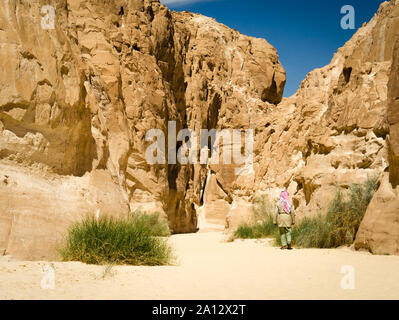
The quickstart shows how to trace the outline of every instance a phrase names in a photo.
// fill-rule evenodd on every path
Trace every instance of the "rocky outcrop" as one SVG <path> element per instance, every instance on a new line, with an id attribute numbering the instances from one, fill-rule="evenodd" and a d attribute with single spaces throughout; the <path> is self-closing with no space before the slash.
<path id="1" fill-rule="evenodd" d="M 392 73 L 391 68 L 395 40 L 397 36 L 399 13 L 399 4 L 386 2 L 382 4 L 378 12 L 369 23 L 364 25 L 334 56 L 330 64 L 322 68 L 312 71 L 303 82 L 295 95 L 285 100 L 272 110 L 263 120 L 268 127 L 263 133 L 265 146 L 257 160 L 259 167 L 255 189 L 274 191 L 273 186 L 278 188 L 286 187 L 294 197 L 294 202 L 299 216 L 310 215 L 325 211 L 328 201 L 334 194 L 337 186 L 346 188 L 353 183 L 362 183 L 370 176 L 379 176 L 388 166 L 388 149 L 387 142 L 390 130 L 387 120 L 388 106 L 388 93 L 387 84 Z"/>
<path id="2" fill-rule="evenodd" d="M 169 121 L 176 121 L 177 130 L 188 128 L 195 130 L 237 126 L 236 117 L 240 115 L 240 128 L 247 128 L 255 116 L 256 108 L 263 110 L 268 106 L 281 101 L 286 75 L 279 62 L 276 50 L 264 40 L 247 37 L 218 23 L 212 19 L 189 13 L 172 13 L 156 0 L 116 0 L 104 2 L 73 0 L 54 0 L 55 18 L 54 29 L 43 29 L 41 8 L 48 3 L 38 1 L 9 1 L 0 3 L 0 211 L 0 251 L 22 258 L 37 259 L 51 258 L 68 225 L 86 214 L 124 216 L 137 209 L 162 212 L 167 216 L 173 232 L 192 232 L 198 229 L 197 210 L 203 201 L 204 187 L 210 169 L 203 165 L 150 165 L 146 160 L 146 151 L 151 142 L 145 139 L 149 129 L 159 129 L 167 135 Z"/>
<path id="3" fill-rule="evenodd" d="M 336 53 L 329 65 L 311 72 L 302 83 L 296 94 L 284 100 L 276 106 L 270 106 L 259 116 L 256 127 L 254 171 L 243 179 L 243 183 L 237 180 L 232 183 L 234 189 L 226 194 L 237 204 L 227 216 L 235 223 L 229 223 L 230 228 L 243 221 L 236 216 L 246 219 L 252 214 L 237 214 L 237 211 L 248 212 L 245 207 L 239 205 L 242 198 L 251 201 L 261 195 L 275 200 L 282 188 L 287 188 L 293 198 L 299 219 L 306 215 L 314 215 L 320 212 L 325 212 L 330 199 L 334 196 L 337 186 L 346 189 L 353 183 L 362 183 L 369 177 L 378 176 L 390 167 L 391 183 L 395 178 L 394 162 L 396 137 L 393 129 L 392 120 L 387 121 L 387 114 L 393 120 L 389 106 L 395 98 L 388 97 L 388 82 L 397 83 L 397 72 L 391 65 L 394 60 L 393 51 L 399 28 L 399 1 L 383 2 L 378 12 L 368 24 L 364 24 L 349 42 Z M 389 232 L 390 236 L 396 236 Z"/>
<path id="4" fill-rule="evenodd" d="M 389 143 L 389 166 L 390 164 L 389 173 L 390 173 L 389 180 L 394 189 L 399 185 L 399 36 L 396 36 L 396 45 L 394 49 L 393 60 L 391 74 L 390 79 L 388 85 L 388 100 L 389 104 L 387 117 L 390 128 L 390 133 L 388 141 Z M 397 28 L 399 28 L 399 23 L 397 23 Z"/>
<path id="5" fill-rule="evenodd" d="M 358 231 L 354 245 L 356 250 L 366 250 L 374 254 L 399 254 L 399 199 L 398 188 L 394 189 L 389 181 L 389 173 L 387 172 L 380 177 L 380 186 L 373 198 L 368 208 Z"/>
<path id="6" fill-rule="evenodd" d="M 201 129 L 229 130 L 234 129 L 250 129 L 254 130 L 259 127 L 259 121 L 271 105 L 281 101 L 285 82 L 285 73 L 279 62 L 276 50 L 264 40 L 247 37 L 216 22 L 210 18 L 189 13 L 173 13 L 175 28 L 180 38 L 175 42 L 179 52 L 185 52 L 181 60 L 176 59 L 177 63 L 182 65 L 185 85 L 184 103 L 186 107 L 182 118 L 186 119 L 183 127 L 192 129 L 199 137 Z M 226 217 L 233 204 L 233 184 L 238 182 L 236 173 L 237 165 L 196 165 L 187 168 L 193 177 L 188 186 L 187 191 L 188 204 L 192 205 L 196 213 L 203 212 L 203 225 L 224 227 L 226 223 Z M 222 141 L 221 155 L 224 149 L 232 149 L 232 142 Z"/>
<path id="7" fill-rule="evenodd" d="M 399 254 L 399 170 L 399 100 L 399 39 L 398 37 L 394 48 L 393 59 L 390 78 L 388 84 L 388 107 L 387 120 L 389 125 L 388 152 L 389 166 L 381 178 L 381 184 L 379 189 L 373 198 L 369 206 L 359 229 L 355 243 L 355 249 L 364 249 L 377 254 Z M 399 31 L 399 21 L 395 26 Z"/>
<path id="8" fill-rule="evenodd" d="M 338 187 L 346 190 L 352 183 L 362 183 L 370 177 L 380 177 L 379 182 L 380 187 L 369 206 L 355 243 L 356 249 L 365 248 L 376 253 L 398 254 L 399 247 L 398 166 L 398 141 L 397 127 L 399 58 L 398 53 L 399 1 L 383 2 L 377 13 L 369 23 L 363 25 L 349 42 L 335 54 L 330 64 L 308 74 L 296 94 L 277 105 L 263 109 L 253 127 L 256 131 L 254 169 L 244 176 L 235 177 L 224 168 L 214 173 L 216 179 L 210 179 L 209 188 L 215 191 L 207 197 L 204 208 L 213 211 L 223 209 L 227 220 L 227 227 L 233 229 L 239 224 L 253 219 L 253 212 L 247 205 L 259 196 L 274 200 L 282 188 L 287 188 L 292 196 L 299 220 L 303 217 L 325 212 Z M 235 119 L 238 126 L 240 117 Z"/>

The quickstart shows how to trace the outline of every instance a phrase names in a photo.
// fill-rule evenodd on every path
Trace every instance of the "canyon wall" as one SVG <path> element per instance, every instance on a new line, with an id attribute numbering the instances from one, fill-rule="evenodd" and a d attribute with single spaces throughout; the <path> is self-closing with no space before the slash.
<path id="1" fill-rule="evenodd" d="M 388 104 L 387 121 L 389 125 L 389 135 L 387 140 L 388 146 L 388 152 L 389 166 L 382 175 L 380 179 L 381 184 L 379 189 L 376 193 L 369 206 L 358 232 L 355 244 L 355 249 L 365 249 L 377 254 L 399 254 L 399 170 L 398 172 L 399 164 L 399 93 L 399 37 L 397 35 L 393 55 L 393 59 L 390 77 L 388 84 Z M 399 29 L 399 23 L 397 22 L 396 28 Z"/>
<path id="2" fill-rule="evenodd" d="M 275 106 L 270 106 L 258 117 L 255 126 L 255 158 L 252 172 L 244 177 L 239 177 L 229 185 L 224 180 L 231 176 L 220 170 L 211 174 L 210 188 L 205 205 L 205 217 L 214 214 L 222 208 L 227 216 L 227 226 L 233 229 L 241 222 L 254 219 L 251 204 L 255 199 L 263 197 L 273 202 L 278 196 L 282 188 L 286 188 L 292 197 L 299 220 L 305 216 L 312 216 L 326 212 L 329 203 L 338 189 L 348 190 L 351 184 L 365 182 L 368 178 L 379 177 L 380 190 L 376 193 L 360 229 L 355 248 L 363 248 L 378 253 L 399 254 L 398 195 L 396 190 L 398 173 L 397 148 L 398 138 L 396 130 L 397 118 L 397 98 L 398 68 L 397 43 L 399 32 L 399 1 L 383 2 L 371 21 L 364 24 L 356 33 L 334 56 L 329 65 L 309 73 L 296 93 Z M 241 117 L 236 117 L 237 126 Z M 227 190 L 227 195 L 219 189 Z"/>
<path id="3" fill-rule="evenodd" d="M 177 130 L 189 128 L 197 132 L 201 129 L 214 128 L 221 117 L 228 124 L 240 113 L 246 115 L 239 126 L 247 128 L 251 120 L 252 106 L 265 110 L 269 104 L 281 102 L 285 81 L 285 73 L 279 62 L 276 50 L 264 40 L 244 36 L 206 17 L 189 13 L 172 13 L 157 1 L 141 0 L 85 1 L 75 0 L 51 1 L 55 11 L 54 29 L 43 28 L 43 20 L 49 22 L 42 8 L 48 1 L 1 1 L 0 8 L 0 252 L 27 259 L 48 259 L 56 257 L 56 248 L 62 239 L 69 224 L 89 214 L 123 217 L 132 211 L 161 212 L 169 219 L 172 232 L 194 232 L 198 230 L 197 209 L 201 204 L 208 168 L 203 165 L 149 165 L 145 157 L 147 148 L 152 142 L 145 139 L 149 129 L 160 129 L 167 135 L 169 121 L 176 121 Z"/>
<path id="4" fill-rule="evenodd" d="M 274 186 L 278 188 L 286 187 L 293 196 L 299 215 L 312 215 L 324 211 L 330 197 L 334 195 L 336 187 L 348 188 L 351 183 L 362 183 L 369 177 L 378 176 L 390 167 L 391 157 L 388 150 L 388 140 L 395 141 L 397 138 L 390 139 L 390 125 L 387 119 L 390 102 L 388 84 L 390 77 L 396 77 L 396 70 L 391 70 L 395 41 L 398 37 L 399 23 L 399 2 L 383 2 L 378 12 L 369 23 L 363 25 L 352 38 L 334 56 L 329 65 L 310 72 L 295 95 L 282 101 L 279 105 L 269 112 L 264 121 L 268 127 L 264 134 L 265 145 L 259 158 L 255 161 L 260 167 L 255 190 L 267 190 Z"/>
<path id="5" fill-rule="evenodd" d="M 207 17 L 187 12 L 172 12 L 156 0 L 118 0 L 106 1 L 60 0 L 51 2 L 56 11 L 54 29 L 43 29 L 41 8 L 48 2 L 11 0 L 0 3 L 0 252 L 24 259 L 52 259 L 57 257 L 56 250 L 71 223 L 91 214 L 125 217 L 132 211 L 161 212 L 168 220 L 174 233 L 195 232 L 199 229 L 234 229 L 239 223 L 253 219 L 252 201 L 260 197 L 276 198 L 282 188 L 288 188 L 299 218 L 323 212 L 338 187 L 346 189 L 353 183 L 363 183 L 368 177 L 379 176 L 379 186 L 360 228 L 354 247 L 380 253 L 399 253 L 398 156 L 398 61 L 399 1 L 384 2 L 372 20 L 361 27 L 350 41 L 335 54 L 330 64 L 308 74 L 295 95 L 282 99 L 286 77 L 275 49 L 263 39 L 247 37 Z M 188 127 L 199 137 L 201 129 L 252 129 L 254 136 L 254 156 L 243 158 L 242 164 L 149 164 L 146 158 L 148 148 L 153 142 L 145 136 L 152 129 L 159 129 L 168 137 L 170 123 L 175 123 L 177 132 Z M 235 142 L 223 139 L 215 155 L 236 147 Z M 176 155 L 176 149 L 164 156 Z"/>

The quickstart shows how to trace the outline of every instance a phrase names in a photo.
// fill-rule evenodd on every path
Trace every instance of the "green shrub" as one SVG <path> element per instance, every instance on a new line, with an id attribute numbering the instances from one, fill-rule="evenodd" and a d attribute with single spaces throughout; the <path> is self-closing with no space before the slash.
<path id="1" fill-rule="evenodd" d="M 273 223 L 272 216 L 265 221 L 251 224 L 246 224 L 240 225 L 237 229 L 234 234 L 235 238 L 246 239 L 255 239 L 264 238 L 272 236 L 275 233 L 276 229 L 276 225 L 275 227 Z"/>
<path id="2" fill-rule="evenodd" d="M 325 221 L 325 217 L 320 215 L 312 218 L 306 217 L 301 221 L 300 225 L 293 228 L 292 235 L 292 244 L 299 247 L 308 248 L 322 248 L 327 247 L 327 240 L 329 232 L 329 228 Z M 276 245 L 281 245 L 281 240 L 278 232 L 275 236 L 275 241 Z"/>
<path id="3" fill-rule="evenodd" d="M 319 215 L 315 217 L 309 218 L 305 217 L 298 226 L 293 228 L 293 239 L 292 243 L 299 247 L 308 248 L 335 248 L 344 245 L 351 245 L 355 238 L 361 222 L 374 193 L 377 188 L 377 178 L 369 178 L 363 185 L 354 184 L 349 187 L 349 194 L 346 198 L 339 189 L 334 198 L 329 204 L 327 214 L 323 216 Z M 278 245 L 281 243 L 279 235 L 276 234 L 275 241 Z"/>
<path id="4" fill-rule="evenodd" d="M 60 253 L 64 261 L 80 261 L 89 264 L 118 264 L 141 265 L 164 265 L 169 263 L 172 257 L 172 252 L 166 240 L 162 238 L 170 235 L 170 233 L 167 222 L 161 219 L 158 214 L 147 215 L 140 212 L 136 212 L 131 214 L 127 219 L 115 219 L 111 217 L 100 217 L 98 220 L 93 217 L 88 217 L 82 221 L 74 224 L 69 228 L 64 247 L 60 248 Z"/>
<path id="5" fill-rule="evenodd" d="M 278 229 L 274 226 L 273 221 L 273 216 L 274 204 L 264 198 L 256 198 L 254 201 L 254 218 L 255 222 L 251 224 L 244 224 L 240 225 L 234 233 L 234 238 L 245 239 L 256 239 L 263 238 L 272 237 Z"/>

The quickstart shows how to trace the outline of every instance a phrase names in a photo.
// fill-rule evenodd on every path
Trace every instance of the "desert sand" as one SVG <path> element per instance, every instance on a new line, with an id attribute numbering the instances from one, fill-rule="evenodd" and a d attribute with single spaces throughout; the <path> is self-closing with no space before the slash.
<path id="1" fill-rule="evenodd" d="M 86 265 L 78 262 L 53 262 L 55 278 L 55 289 L 42 289 L 41 282 L 43 278 L 42 268 L 49 264 L 48 262 L 33 262 L 19 261 L 9 256 L 0 257 L 0 299 L 7 299 L 183 299 L 308 299 L 399 299 L 399 256 L 377 256 L 364 252 L 357 252 L 349 248 L 343 248 L 331 250 L 309 249 L 296 249 L 292 251 L 283 251 L 271 245 L 270 240 L 237 240 L 233 242 L 226 242 L 222 232 L 203 232 L 205 233 L 177 235 L 171 237 L 169 241 L 174 247 L 177 258 L 175 266 L 157 267 L 116 266 L 110 269 L 105 266 Z M 340 283 L 345 275 L 341 273 L 342 266 L 352 266 L 355 273 L 355 288 L 343 290 Z"/>

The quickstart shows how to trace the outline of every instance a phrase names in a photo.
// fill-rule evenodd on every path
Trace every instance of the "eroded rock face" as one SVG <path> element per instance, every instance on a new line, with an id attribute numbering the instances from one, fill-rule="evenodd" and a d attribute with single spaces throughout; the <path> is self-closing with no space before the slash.
<path id="1" fill-rule="evenodd" d="M 366 250 L 374 254 L 399 254 L 399 199 L 398 188 L 394 189 L 389 181 L 389 173 L 387 172 L 380 177 L 380 186 L 367 209 L 365 216 L 358 231 L 355 242 L 355 249 L 360 250 Z"/>
<path id="2" fill-rule="evenodd" d="M 322 68 L 312 71 L 302 83 L 296 94 L 284 100 L 276 106 L 270 106 L 260 115 L 256 126 L 254 171 L 253 175 L 246 175 L 241 183 L 238 178 L 233 184 L 233 190 L 227 194 L 235 201 L 244 198 L 251 202 L 254 197 L 263 195 L 275 200 L 282 188 L 287 188 L 293 198 L 299 219 L 304 216 L 325 212 L 330 199 L 334 196 L 337 187 L 347 188 L 353 183 L 362 183 L 369 177 L 378 176 L 390 166 L 391 183 L 395 183 L 396 175 L 395 162 L 397 138 L 393 129 L 396 123 L 394 112 L 388 112 L 390 103 L 392 107 L 395 100 L 394 88 L 388 94 L 388 82 L 397 83 L 398 71 L 391 67 L 394 57 L 393 52 L 399 28 L 399 2 L 392 1 L 383 3 L 378 12 L 370 22 L 362 27 L 334 56 L 330 64 Z M 387 122 L 387 113 L 391 119 Z"/>
<path id="3" fill-rule="evenodd" d="M 356 245 L 381 253 L 397 253 L 397 189 L 399 172 L 398 125 L 398 93 L 397 36 L 399 28 L 399 1 L 384 2 L 372 21 L 362 27 L 350 41 L 336 53 L 330 64 L 309 74 L 295 95 L 282 100 L 285 78 L 276 50 L 264 40 L 247 37 L 209 18 L 197 14 L 172 12 L 155 0 L 118 0 L 106 1 L 60 0 L 55 2 L 55 30 L 42 30 L 40 11 L 45 1 L 22 2 L 17 0 L 0 3 L 0 252 L 28 259 L 49 259 L 55 257 L 55 249 L 70 224 L 87 214 L 123 216 L 134 210 L 159 211 L 168 217 L 173 232 L 194 232 L 199 229 L 234 229 L 239 223 L 249 221 L 253 218 L 252 201 L 259 196 L 276 197 L 282 188 L 288 188 L 299 218 L 324 211 L 336 188 L 364 182 L 368 177 L 386 172 L 380 179 L 380 188 L 373 199 L 360 229 Z M 154 142 L 145 140 L 149 129 L 159 129 L 168 137 L 168 123 L 176 122 L 176 129 L 190 128 L 198 137 L 201 129 L 252 129 L 254 134 L 254 158 L 245 158 L 241 165 L 186 165 L 148 164 L 145 151 Z M 222 140 L 223 148 L 230 150 L 235 146 L 234 141 Z"/>
<path id="4" fill-rule="evenodd" d="M 244 36 L 220 24 L 216 23 L 213 19 L 188 13 L 173 13 L 178 39 L 174 41 L 178 49 L 185 52 L 181 60 L 177 59 L 178 65 L 182 64 L 185 86 L 184 103 L 186 107 L 183 118 L 185 122 L 182 127 L 193 129 L 198 137 L 201 129 L 231 130 L 236 129 L 251 129 L 255 131 L 268 108 L 281 101 L 285 82 L 285 73 L 279 62 L 276 50 L 263 39 L 256 39 Z M 186 193 L 187 203 L 192 205 L 196 212 L 203 212 L 203 226 L 213 228 L 217 226 L 222 227 L 226 226 L 226 217 L 233 204 L 234 183 L 240 181 L 236 173 L 237 165 L 209 165 L 205 166 L 195 165 L 186 169 L 190 171 L 193 178 L 189 183 Z M 223 141 L 219 150 L 222 159 L 223 150 L 232 149 L 233 141 Z"/>
<path id="5" fill-rule="evenodd" d="M 255 157 L 253 169 L 243 176 L 236 177 L 226 167 L 214 171 L 215 179 L 209 179 L 209 188 L 214 191 L 203 207 L 212 212 L 217 204 L 219 217 L 221 208 L 225 208 L 227 227 L 233 230 L 239 224 L 253 219 L 253 213 L 248 208 L 248 203 L 261 196 L 274 201 L 282 188 L 287 188 L 293 198 L 299 220 L 303 217 L 325 212 L 338 187 L 346 189 L 353 183 L 364 183 L 369 177 L 380 176 L 379 182 L 381 186 L 371 202 L 359 231 L 355 244 L 356 249 L 365 248 L 376 253 L 399 254 L 398 198 L 399 168 L 398 154 L 399 128 L 398 106 L 399 60 L 398 46 L 399 18 L 399 1 L 384 2 L 375 17 L 360 29 L 334 56 L 330 64 L 309 73 L 296 94 L 277 105 L 261 109 L 257 121 L 252 123 L 255 131 Z M 240 114 L 234 121 L 237 126 L 242 118 Z M 226 209 L 226 203 L 232 204 Z"/>
<path id="6" fill-rule="evenodd" d="M 381 178 L 381 185 L 372 200 L 359 229 L 355 243 L 355 248 L 360 249 L 365 249 L 376 254 L 399 254 L 399 190 L 398 186 L 399 182 L 399 157 L 399 59 L 399 39 L 394 48 L 393 59 L 390 78 L 388 84 L 388 113 L 387 118 L 390 130 L 388 140 L 389 167 Z"/>
<path id="7" fill-rule="evenodd" d="M 264 40 L 246 37 L 208 18 L 188 13 L 172 13 L 157 1 L 143 0 L 120 0 L 106 1 L 60 0 L 55 2 L 55 30 L 43 30 L 41 11 L 44 1 L 7 1 L 0 4 L 0 201 L 0 251 L 20 258 L 41 259 L 54 257 L 54 250 L 69 224 L 87 214 L 123 216 L 137 209 L 162 212 L 168 217 L 173 232 L 192 232 L 198 229 L 197 210 L 203 201 L 204 188 L 209 168 L 199 165 L 149 165 L 145 157 L 146 149 L 153 142 L 144 140 L 149 129 L 161 129 L 167 137 L 168 121 L 176 121 L 177 129 L 188 128 L 195 130 L 218 128 L 249 128 L 270 105 L 281 101 L 285 80 L 285 73 L 279 62 L 276 50 Z"/>
<path id="8" fill-rule="evenodd" d="M 389 179 L 391 184 L 395 189 L 399 184 L 399 39 L 398 39 L 395 46 L 394 51 L 392 67 L 390 79 L 388 85 L 388 99 L 389 99 L 388 116 L 387 117 L 390 128 L 389 145 L 389 158 L 390 170 L 389 168 L 390 175 Z"/>

